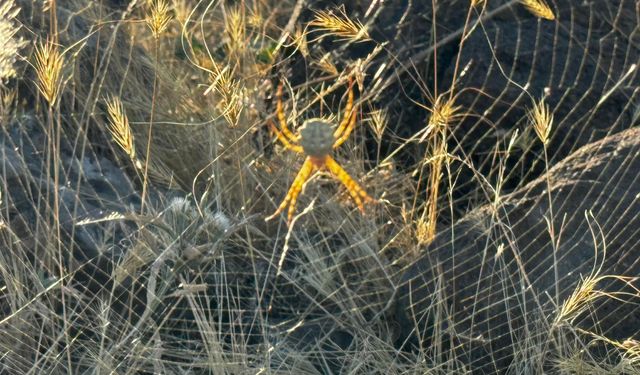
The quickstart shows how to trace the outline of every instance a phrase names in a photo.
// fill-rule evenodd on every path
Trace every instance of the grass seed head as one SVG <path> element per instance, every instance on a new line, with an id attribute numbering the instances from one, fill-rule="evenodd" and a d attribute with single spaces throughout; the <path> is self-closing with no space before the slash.
<path id="1" fill-rule="evenodd" d="M 434 235 L 434 229 L 432 223 L 428 219 L 424 217 L 419 217 L 415 222 L 415 236 L 419 246 L 427 245 L 433 241 Z"/>
<path id="2" fill-rule="evenodd" d="M 191 6 L 187 0 L 173 0 L 173 11 L 176 19 L 180 25 L 185 25 L 188 21 L 193 10 Z"/>
<path id="3" fill-rule="evenodd" d="M 62 71 L 64 59 L 57 46 L 51 39 L 44 43 L 40 42 L 36 47 L 35 54 L 35 65 L 37 77 L 37 87 L 49 104 L 53 106 L 58 98 L 62 79 Z"/>
<path id="4" fill-rule="evenodd" d="M 214 61 L 212 61 L 212 72 L 210 76 L 210 80 L 211 84 L 205 92 L 206 95 L 211 92 L 215 93 L 217 100 L 217 107 L 228 123 L 232 127 L 236 127 L 240 115 L 244 107 L 244 95 L 242 86 L 240 81 L 234 78 L 233 70 L 228 66 L 222 66 Z"/>
<path id="5" fill-rule="evenodd" d="M 568 299 L 563 302 L 561 306 L 555 321 L 555 326 L 565 322 L 572 324 L 574 320 L 588 310 L 589 306 L 596 300 L 602 297 L 618 300 L 622 300 L 625 296 L 629 297 L 632 294 L 625 292 L 609 292 L 596 289 L 597 284 L 605 280 L 616 280 L 621 282 L 632 289 L 636 294 L 632 295 L 640 298 L 640 289 L 636 288 L 633 284 L 636 278 L 618 275 L 597 275 L 597 271 L 581 281 Z"/>
<path id="6" fill-rule="evenodd" d="M 338 69 L 329 53 L 325 53 L 319 60 L 313 62 L 313 64 L 319 68 L 322 71 L 330 75 L 335 75 L 336 77 L 339 73 Z"/>
<path id="7" fill-rule="evenodd" d="M 237 6 L 232 8 L 227 12 L 225 12 L 224 24 L 225 28 L 226 45 L 231 55 L 240 55 L 246 50 L 246 24 L 244 11 L 241 7 Z"/>
<path id="8" fill-rule="evenodd" d="M 14 65 L 19 49 L 23 47 L 25 43 L 22 39 L 14 37 L 20 27 L 15 25 L 13 21 L 20 9 L 14 7 L 13 0 L 5 1 L 0 4 L 0 84 L 6 80 L 15 77 L 16 73 Z"/>
<path id="9" fill-rule="evenodd" d="M 149 0 L 148 4 L 149 8 L 148 12 L 148 16 L 146 21 L 153 34 L 154 38 L 159 38 L 161 34 L 165 31 L 168 25 L 172 18 L 170 6 L 168 2 L 164 0 Z"/>
<path id="10" fill-rule="evenodd" d="M 554 20 L 555 16 L 553 12 L 550 7 L 546 4 L 544 0 L 520 0 L 521 4 L 531 13 L 537 17 L 549 20 Z"/>
<path id="11" fill-rule="evenodd" d="M 314 20 L 310 22 L 310 26 L 314 26 L 330 35 L 334 35 L 342 39 L 349 39 L 353 41 L 363 41 L 370 40 L 370 37 L 365 27 L 359 21 L 355 21 L 349 18 L 343 8 L 337 8 L 336 13 L 329 11 L 316 11 L 315 14 Z"/>
<path id="12" fill-rule="evenodd" d="M 441 93 L 434 101 L 431 108 L 427 108 L 431 113 L 425 132 L 420 139 L 420 143 L 426 139 L 440 133 L 446 129 L 452 121 L 452 119 L 460 115 L 459 111 L 461 107 L 454 104 L 455 100 L 447 95 Z"/>
<path id="13" fill-rule="evenodd" d="M 298 50 L 305 58 L 309 56 L 309 48 L 307 40 L 306 33 L 300 28 L 296 28 L 295 33 L 294 43 L 296 46 Z"/>
<path id="14" fill-rule="evenodd" d="M 5 88 L 0 86 L 0 126 L 9 122 L 11 117 L 13 116 L 15 107 L 14 106 L 17 95 L 17 90 Z"/>
<path id="15" fill-rule="evenodd" d="M 386 110 L 381 109 L 377 109 L 370 113 L 370 119 L 369 123 L 372 130 L 373 131 L 377 141 L 380 142 L 382 139 L 383 134 L 386 128 L 388 121 L 388 114 Z"/>
<path id="16" fill-rule="evenodd" d="M 538 102 L 534 104 L 533 108 L 529 111 L 528 115 L 529 121 L 533 127 L 538 137 L 545 145 L 548 143 L 553 121 L 553 115 L 548 106 L 544 102 L 544 98 Z"/>
<path id="17" fill-rule="evenodd" d="M 142 163 L 137 159 L 136 154 L 134 139 L 124 107 L 121 101 L 118 97 L 112 97 L 107 100 L 107 111 L 109 115 L 109 130 L 115 142 L 122 148 L 132 161 L 137 168 L 142 169 Z"/>

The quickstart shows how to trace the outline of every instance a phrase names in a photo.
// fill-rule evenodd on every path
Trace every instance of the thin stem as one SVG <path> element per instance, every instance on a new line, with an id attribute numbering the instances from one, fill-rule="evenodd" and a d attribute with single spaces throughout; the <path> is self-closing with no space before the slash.
<path id="1" fill-rule="evenodd" d="M 153 86 L 152 98 L 150 115 L 147 145 L 146 149 L 144 170 L 143 179 L 143 188 L 141 202 L 141 214 L 144 214 L 144 207 L 146 196 L 148 181 L 148 168 L 150 157 L 150 151 L 152 132 L 154 117 L 156 97 L 157 86 L 158 82 L 158 61 L 159 39 L 160 38 L 156 37 L 155 42 L 154 60 L 155 64 Z"/>
<path id="2" fill-rule="evenodd" d="M 58 271 L 61 284 L 61 298 L 63 321 L 63 328 L 65 339 L 65 350 L 67 362 L 67 373 L 72 374 L 72 364 L 68 321 L 67 317 L 65 289 L 64 281 L 65 275 L 65 264 L 62 247 L 62 241 L 60 219 L 60 199 L 59 195 L 60 179 L 60 172 L 59 168 L 60 156 L 59 150 L 61 137 L 61 125 L 60 121 L 54 121 L 54 113 L 53 104 L 49 103 L 48 110 L 48 123 L 51 160 L 53 167 L 53 224 L 55 233 L 54 236 L 57 252 Z"/>
<path id="3" fill-rule="evenodd" d="M 458 52 L 456 58 L 454 67 L 454 71 L 450 88 L 449 99 L 450 100 L 453 98 L 455 82 L 456 82 L 457 76 L 459 69 L 460 64 L 461 54 L 465 41 L 468 36 L 467 34 L 473 8 L 470 4 L 465 21 L 460 42 L 458 48 Z"/>
<path id="4" fill-rule="evenodd" d="M 550 215 L 548 224 L 549 226 L 549 230 L 553 252 L 554 273 L 555 277 L 555 292 L 556 306 L 559 306 L 560 293 L 559 290 L 559 275 L 557 253 L 557 246 L 555 234 L 554 223 L 554 217 L 552 200 L 551 193 L 551 181 L 550 181 L 547 145 L 546 142 L 543 145 L 545 164 L 545 171 L 547 186 L 547 196 L 549 204 L 549 215 Z"/>

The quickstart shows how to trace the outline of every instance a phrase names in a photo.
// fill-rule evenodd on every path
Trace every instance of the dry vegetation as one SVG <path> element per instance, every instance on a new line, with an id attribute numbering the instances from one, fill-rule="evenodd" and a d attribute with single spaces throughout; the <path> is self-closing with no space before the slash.
<path id="1" fill-rule="evenodd" d="M 374 0 L 364 13 L 350 3 L 337 7 L 318 2 L 257 0 L 233 1 L 164 0 L 120 1 L 0 0 L 0 122 L 4 163 L 0 191 L 0 373 L 13 374 L 374 374 L 454 374 L 474 372 L 460 351 L 446 342 L 444 328 L 436 326 L 426 344 L 407 348 L 393 315 L 401 275 L 435 239 L 463 215 L 452 192 L 458 180 L 452 164 L 473 170 L 479 194 L 488 196 L 498 222 L 508 162 L 527 139 L 521 133 L 538 135 L 548 190 L 547 228 L 556 253 L 564 234 L 552 207 L 549 148 L 555 127 L 553 109 L 542 99 L 531 104 L 524 129 L 510 131 L 496 144 L 490 179 L 474 167 L 474 153 L 458 143 L 453 131 L 466 119 L 484 117 L 458 103 L 459 94 L 476 89 L 458 86 L 467 64 L 457 53 L 452 80 L 437 84 L 436 66 L 417 67 L 399 57 L 403 49 L 374 30 L 373 19 L 390 10 Z M 608 298 L 638 304 L 640 297 L 636 275 L 603 274 L 602 259 L 612 253 L 600 239 L 596 220 L 586 215 L 594 236 L 595 266 L 565 299 L 556 286 L 556 310 L 523 343 L 513 360 L 528 364 L 511 371 L 526 374 L 548 371 L 563 374 L 640 374 L 640 330 L 625 340 L 612 339 L 599 331 L 580 328 L 577 323 L 597 301 Z M 347 88 L 352 77 L 356 86 L 357 128 L 333 156 L 376 201 L 367 203 L 363 214 L 325 170 L 313 176 L 305 185 L 290 224 L 283 215 L 264 221 L 278 206 L 305 159 L 280 147 L 267 124 L 276 119 L 276 86 L 284 80 L 284 104 L 291 129 L 315 116 L 337 124 L 347 101 Z M 452 1 L 464 21 L 459 34 L 433 35 L 429 45 L 412 46 L 437 57 L 439 42 L 454 39 L 461 50 L 471 33 L 486 33 L 481 21 L 492 1 Z M 395 79 L 402 87 L 418 87 L 422 98 L 412 100 L 421 117 L 403 117 L 393 105 Z M 524 7 L 542 22 L 555 20 L 553 9 L 542 0 L 521 0 L 508 6 Z M 444 285 L 430 301 L 437 320 L 449 317 Z M 598 288 L 610 280 L 620 283 L 619 292 Z M 438 24 L 440 15 L 433 9 L 423 18 Z M 440 10 L 446 2 L 432 2 Z"/>

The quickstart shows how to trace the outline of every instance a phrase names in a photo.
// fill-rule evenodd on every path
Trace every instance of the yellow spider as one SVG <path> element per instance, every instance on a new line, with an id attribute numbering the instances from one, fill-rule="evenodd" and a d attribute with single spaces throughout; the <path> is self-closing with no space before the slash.
<path id="1" fill-rule="evenodd" d="M 289 206 L 287 219 L 290 224 L 294 213 L 298 196 L 305 182 L 317 171 L 327 170 L 344 185 L 360 210 L 364 213 L 364 202 L 372 202 L 373 200 L 365 191 L 330 155 L 332 150 L 343 144 L 348 138 L 355 126 L 357 113 L 353 108 L 354 95 L 353 90 L 353 82 L 350 78 L 349 83 L 348 99 L 343 114 L 343 119 L 337 127 L 321 118 L 314 118 L 306 120 L 300 128 L 298 133 L 294 134 L 287 125 L 282 103 L 282 82 L 277 88 L 277 115 L 280 125 L 280 130 L 269 120 L 268 124 L 285 148 L 306 156 L 305 160 L 285 198 L 274 214 L 265 219 L 270 221 Z"/>

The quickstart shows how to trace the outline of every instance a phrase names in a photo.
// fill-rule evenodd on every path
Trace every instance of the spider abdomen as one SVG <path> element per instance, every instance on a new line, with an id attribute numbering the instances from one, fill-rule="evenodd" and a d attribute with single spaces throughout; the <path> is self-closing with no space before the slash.
<path id="1" fill-rule="evenodd" d="M 299 143 L 302 147 L 306 155 L 317 158 L 320 158 L 330 154 L 332 150 L 335 141 L 334 130 L 331 124 L 321 119 L 314 118 L 305 121 L 299 131 L 300 136 Z"/>

